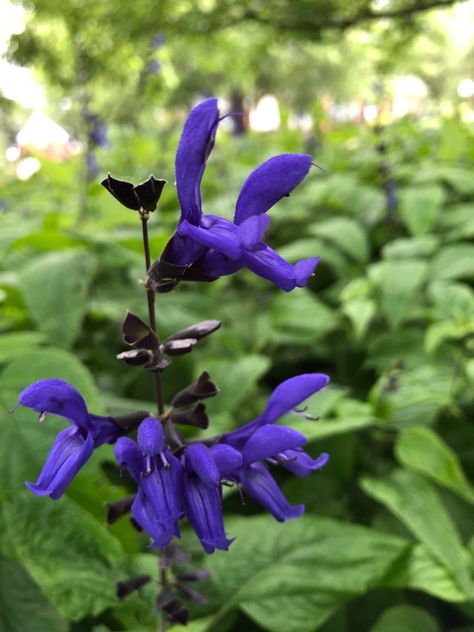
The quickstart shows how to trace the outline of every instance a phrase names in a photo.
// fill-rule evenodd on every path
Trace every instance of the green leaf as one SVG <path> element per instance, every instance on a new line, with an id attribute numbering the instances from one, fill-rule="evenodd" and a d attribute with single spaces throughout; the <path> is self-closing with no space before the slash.
<path id="1" fill-rule="evenodd" d="M 446 282 L 443 281 L 431 283 L 428 292 L 434 306 L 433 310 L 435 318 L 452 320 L 457 324 L 462 325 L 472 323 L 474 319 L 474 291 L 467 285 L 462 283 Z"/>
<path id="2" fill-rule="evenodd" d="M 398 260 L 404 258 L 408 259 L 429 257 L 434 253 L 439 246 L 440 239 L 433 235 L 425 235 L 425 236 L 406 238 L 401 238 L 391 241 L 384 246 L 382 250 L 383 257 L 386 259 Z"/>
<path id="3" fill-rule="evenodd" d="M 441 218 L 441 226 L 443 234 L 448 241 L 457 241 L 470 238 L 474 236 L 474 204 L 470 203 L 460 204 L 449 206 L 449 212 L 443 214 Z"/>
<path id="4" fill-rule="evenodd" d="M 434 227 L 438 218 L 444 198 L 444 192 L 441 186 L 435 185 L 425 186 L 408 187 L 401 190 L 399 196 L 399 212 L 402 220 L 412 235 L 423 235 L 430 232 Z"/>
<path id="5" fill-rule="evenodd" d="M 347 268 L 347 259 L 338 248 L 336 248 L 329 243 L 315 238 L 305 238 L 297 240 L 278 249 L 279 254 L 291 263 L 295 263 L 300 259 L 309 257 L 320 256 L 325 265 L 332 267 L 339 275 Z"/>
<path id="6" fill-rule="evenodd" d="M 395 426 L 401 428 L 417 425 L 433 423 L 440 410 L 453 404 L 453 368 L 441 364 L 436 366 L 423 363 L 415 369 L 409 370 L 394 369 L 381 377 L 371 391 L 370 398 L 375 408 L 375 414 Z"/>
<path id="7" fill-rule="evenodd" d="M 123 553 L 117 540 L 87 512 L 66 497 L 55 503 L 47 498 L 37 498 L 25 492 L 13 500 L 4 504 L 4 518 L 6 529 L 4 536 L 16 558 L 21 562 L 49 600 L 66 619 L 78 620 L 88 615 L 96 615 L 105 609 L 116 604 L 115 587 Z"/>
<path id="8" fill-rule="evenodd" d="M 29 311 L 38 328 L 47 335 L 53 345 L 67 348 L 71 346 L 79 333 L 82 320 L 86 307 L 86 301 L 88 289 L 96 270 L 96 259 L 89 251 L 72 250 L 49 253 L 36 258 L 23 269 L 19 275 L 19 283 Z"/>
<path id="9" fill-rule="evenodd" d="M 25 480 L 35 480 L 57 432 L 67 426 L 66 420 L 49 415 L 44 424 L 37 424 L 37 415 L 29 409 L 18 408 L 13 416 L 8 413 L 17 402 L 19 394 L 25 387 L 37 380 L 55 377 L 67 380 L 81 392 L 90 410 L 96 414 L 104 413 L 98 391 L 88 370 L 74 355 L 64 350 L 47 348 L 30 350 L 27 354 L 21 355 L 0 374 L 0 426 L 2 437 L 0 444 L 0 494 L 10 491 L 23 488 Z"/>
<path id="10" fill-rule="evenodd" d="M 472 586 L 467 561 L 467 553 L 463 546 L 458 532 L 440 498 L 435 488 L 420 476 L 412 472 L 401 470 L 394 470 L 390 475 L 383 478 L 363 478 L 361 484 L 365 492 L 383 504 L 401 520 L 410 531 L 428 548 L 438 561 L 445 565 L 452 573 L 461 589 L 468 595 L 472 595 Z"/>
<path id="11" fill-rule="evenodd" d="M 474 245 L 466 243 L 456 243 L 458 244 L 446 246 L 439 251 L 432 261 L 430 271 L 430 277 L 435 280 L 448 279 L 472 279 L 474 275 L 474 268 L 473 264 L 474 258 Z"/>
<path id="12" fill-rule="evenodd" d="M 340 250 L 358 263 L 366 263 L 369 257 L 369 244 L 366 234 L 359 224 L 354 219 L 339 217 L 315 223 L 311 225 L 310 230 L 316 237 L 321 237 L 326 239 L 337 246 Z"/>
<path id="13" fill-rule="evenodd" d="M 446 341 L 456 337 L 463 338 L 464 330 L 460 330 L 452 321 L 442 321 L 433 324 L 428 327 L 426 331 L 424 345 L 425 348 L 428 353 L 433 353 Z"/>
<path id="14" fill-rule="evenodd" d="M 44 342 L 45 338 L 44 334 L 37 332 L 30 332 L 22 332 L 2 333 L 0 340 L 0 363 L 12 360 L 20 354 L 22 354 L 40 345 Z"/>
<path id="15" fill-rule="evenodd" d="M 461 590 L 452 573 L 441 563 L 434 556 L 424 545 L 418 543 L 411 547 L 397 560 L 384 579 L 383 584 L 390 588 L 396 588 L 421 590 L 446 601 L 455 602 L 465 602 L 467 598 L 465 592 Z"/>
<path id="16" fill-rule="evenodd" d="M 0 631 L 5 632 L 51 632 L 66 632 L 69 628 L 69 624 L 64 620 L 60 616 L 46 599 L 40 590 L 20 564 L 11 560 L 0 558 Z"/>
<path id="17" fill-rule="evenodd" d="M 407 467 L 427 476 L 439 484 L 446 487 L 456 493 L 469 502 L 474 503 L 474 489 L 465 475 L 457 456 L 441 438 L 431 429 L 425 426 L 416 426 L 405 430 L 400 434 L 395 447 L 396 455 L 401 464 Z"/>
<path id="18" fill-rule="evenodd" d="M 259 516 L 225 521 L 229 535 L 238 537 L 227 554 L 209 558 L 208 563 L 215 586 L 223 606 L 216 614 L 208 630 L 218 630 L 220 621 L 229 611 L 238 607 L 268 631 L 312 632 L 343 603 L 377 585 L 389 567 L 405 549 L 407 541 L 363 527 L 346 524 L 331 519 L 307 516 L 281 525 L 268 516 Z"/>
<path id="19" fill-rule="evenodd" d="M 439 632 L 439 628 L 436 622 L 431 615 L 421 608 L 409 605 L 398 605 L 390 608 L 385 611 L 370 630 L 370 632 Z"/>
<path id="20" fill-rule="evenodd" d="M 337 328 L 339 319 L 336 313 L 306 289 L 300 289 L 295 293 L 279 293 L 271 305 L 271 317 L 273 328 L 273 339 L 278 343 L 298 344 L 306 346 L 310 343 L 322 338 L 328 333 Z"/>
<path id="21" fill-rule="evenodd" d="M 410 318 L 413 306 L 416 301 L 416 297 L 425 279 L 427 271 L 427 265 L 424 261 L 412 260 L 403 260 L 399 261 L 389 261 L 373 264 L 369 269 L 369 276 L 381 289 L 381 307 L 391 327 L 396 328 L 405 320 Z"/>
<path id="22" fill-rule="evenodd" d="M 181 625 L 174 625 L 169 628 L 169 632 L 205 632 L 208 628 L 212 621 L 212 616 L 207 616 L 207 617 L 196 619 L 191 619 L 189 623 L 185 626 Z M 226 625 L 227 621 L 220 624 L 220 629 L 223 632 L 229 627 Z"/>
<path id="23" fill-rule="evenodd" d="M 376 305 L 373 300 L 364 298 L 358 298 L 343 304 L 342 309 L 343 313 L 350 319 L 354 332 L 355 336 L 357 340 L 362 340 L 364 337 L 376 312 Z"/>
<path id="24" fill-rule="evenodd" d="M 474 184 L 471 170 L 457 165 L 453 166 L 445 164 L 439 164 L 434 171 L 435 177 L 439 178 L 445 181 L 456 190 L 465 195 L 474 194 Z"/>

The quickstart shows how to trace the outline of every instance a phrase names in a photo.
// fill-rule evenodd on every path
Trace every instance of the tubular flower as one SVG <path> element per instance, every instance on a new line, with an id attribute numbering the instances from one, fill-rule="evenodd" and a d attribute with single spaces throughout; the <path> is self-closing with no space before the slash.
<path id="1" fill-rule="evenodd" d="M 143 420 L 138 430 L 137 442 L 127 437 L 122 437 L 116 442 L 115 453 L 118 463 L 128 471 L 138 484 L 138 492 L 132 505 L 131 512 L 134 519 L 151 537 L 153 546 L 163 548 L 176 536 L 180 535 L 178 521 L 182 515 L 183 479 L 182 466 L 179 460 L 166 448 L 162 423 L 151 417 Z"/>
<path id="2" fill-rule="evenodd" d="M 179 534 L 178 521 L 185 516 L 196 533 L 205 551 L 210 555 L 217 549 L 227 550 L 233 540 L 228 538 L 224 527 L 222 511 L 222 483 L 237 483 L 280 521 L 299 517 L 304 511 L 304 505 L 290 506 L 268 469 L 267 464 L 281 465 L 298 476 L 306 476 L 324 466 L 328 459 L 328 454 L 321 454 L 315 461 L 302 449 L 307 440 L 304 435 L 293 429 L 273 423 L 327 384 L 330 378 L 323 374 L 304 374 L 285 381 L 275 389 L 261 415 L 241 428 L 222 436 L 219 441 L 210 447 L 198 442 L 179 447 L 173 455 L 167 447 L 161 422 L 153 418 L 143 420 L 138 430 L 137 442 L 127 437 L 118 438 L 115 448 L 115 454 L 120 466 L 126 468 L 138 485 L 138 491 L 131 509 L 133 518 L 151 536 L 153 545 L 162 548 Z"/>
<path id="3" fill-rule="evenodd" d="M 200 443 L 189 445 L 184 454 L 185 470 L 184 500 L 186 516 L 199 538 L 207 554 L 213 553 L 216 548 L 227 550 L 233 541 L 227 538 L 224 528 L 222 512 L 222 494 L 221 479 L 228 472 L 229 468 L 238 467 L 242 464 L 241 454 L 229 446 L 216 446 L 210 449 Z"/>
<path id="4" fill-rule="evenodd" d="M 52 446 L 41 473 L 36 483 L 26 482 L 27 487 L 36 495 L 48 495 L 55 500 L 60 498 L 74 477 L 90 457 L 94 449 L 105 443 L 113 443 L 123 433 L 123 429 L 109 417 L 93 415 L 88 411 L 85 401 L 75 388 L 62 379 L 46 379 L 31 384 L 19 395 L 19 406 L 31 408 L 40 414 L 41 422 L 48 412 L 65 418 L 73 425 L 58 434 Z"/>
<path id="5" fill-rule="evenodd" d="M 304 259 L 292 266 L 261 240 L 270 222 L 266 212 L 283 197 L 288 195 L 306 176 L 312 164 L 312 157 L 304 154 L 282 154 L 269 159 L 249 175 L 237 199 L 233 221 L 217 216 L 203 213 L 200 189 L 201 182 L 207 160 L 214 145 L 217 127 L 220 119 L 216 98 L 210 98 L 194 108 L 186 121 L 179 144 L 176 157 L 176 182 L 181 214 L 175 234 L 169 242 L 159 262 L 152 267 L 151 277 L 156 284 L 158 291 L 167 291 L 182 279 L 208 281 L 233 273 L 244 266 L 286 291 L 306 285 L 318 263 L 319 257 Z"/>
<path id="6" fill-rule="evenodd" d="M 320 469 L 327 463 L 329 456 L 324 453 L 314 460 L 301 448 L 307 441 L 304 435 L 288 427 L 273 425 L 275 421 L 327 384 L 330 378 L 323 374 L 305 374 L 288 379 L 278 386 L 271 395 L 265 408 L 261 415 L 238 430 L 228 433 L 222 437 L 222 442 L 239 450 L 242 456 L 242 466 L 228 473 L 228 479 L 241 484 L 244 490 L 267 509 L 279 522 L 298 517 L 304 512 L 304 505 L 290 506 L 286 499 L 266 466 L 265 461 L 275 465 L 281 465 L 298 476 L 307 476 L 312 472 Z"/>

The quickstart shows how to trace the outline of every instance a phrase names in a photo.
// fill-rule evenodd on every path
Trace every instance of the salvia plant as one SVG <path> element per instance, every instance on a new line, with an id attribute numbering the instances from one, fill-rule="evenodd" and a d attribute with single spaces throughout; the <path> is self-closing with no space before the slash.
<path id="1" fill-rule="evenodd" d="M 218 388 L 206 371 L 164 405 L 162 378 L 173 358 L 190 352 L 199 341 L 217 331 L 222 323 L 213 318 L 190 326 L 163 340 L 159 336 L 155 311 L 155 297 L 186 281 L 210 282 L 245 267 L 287 292 L 307 284 L 319 261 L 315 256 L 291 265 L 262 240 L 270 220 L 266 213 L 304 179 L 314 163 L 311 156 L 302 154 L 281 154 L 266 161 L 248 176 L 236 201 L 234 221 L 203 213 L 200 184 L 221 118 L 216 99 L 211 97 L 194 108 L 186 121 L 176 154 L 176 183 L 181 213 L 176 229 L 160 257 L 153 263 L 149 247 L 148 222 L 158 203 L 165 181 L 151 177 L 137 185 L 108 176 L 102 183 L 123 206 L 136 212 L 141 224 L 147 277 L 145 284 L 149 322 L 128 311 L 122 325 L 123 342 L 129 347 L 117 357 L 129 365 L 142 367 L 152 375 L 157 411 L 138 411 L 123 417 L 97 416 L 74 386 L 61 379 L 46 379 L 31 384 L 19 395 L 19 405 L 37 411 L 42 422 L 48 413 L 63 417 L 71 425 L 57 435 L 36 483 L 25 483 L 33 494 L 58 500 L 97 447 L 112 442 L 117 463 L 134 480 L 135 494 L 108 505 L 107 518 L 110 524 L 129 511 L 135 527 L 149 535 L 151 546 L 159 550 L 159 592 L 157 599 L 161 630 L 165 630 L 168 622 L 186 623 L 190 614 L 182 598 L 201 603 L 206 597 L 188 583 L 206 579 L 208 573 L 201 569 L 182 570 L 189 557 L 176 543 L 183 519 L 189 521 L 207 555 L 232 546 L 232 533 L 226 533 L 223 515 L 223 486 L 237 486 L 280 521 L 297 518 L 304 512 L 304 505 L 290 505 L 270 472 L 272 467 L 282 467 L 302 478 L 325 466 L 329 456 L 324 453 L 314 460 L 303 449 L 307 438 L 298 431 L 275 423 L 290 411 L 305 414 L 302 402 L 325 387 L 330 379 L 322 373 L 309 373 L 290 377 L 275 388 L 262 412 L 254 419 L 225 434 L 203 439 L 185 440 L 178 427 L 182 424 L 207 429 L 209 422 L 203 401 L 218 394 Z M 146 575 L 126 579 L 117 584 L 117 597 L 123 598 L 152 579 Z"/>

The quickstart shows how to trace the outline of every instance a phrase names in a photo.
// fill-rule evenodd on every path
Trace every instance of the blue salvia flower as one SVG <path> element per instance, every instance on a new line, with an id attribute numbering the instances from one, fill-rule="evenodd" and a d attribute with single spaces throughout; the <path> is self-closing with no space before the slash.
<path id="1" fill-rule="evenodd" d="M 237 483 L 251 496 L 259 502 L 279 521 L 300 517 L 304 510 L 304 505 L 290 506 L 268 469 L 266 463 L 282 465 L 297 476 L 306 476 L 324 466 L 329 458 L 326 453 L 313 460 L 302 448 L 307 439 L 301 433 L 287 427 L 274 425 L 277 420 L 328 383 L 329 379 L 325 374 L 304 374 L 285 381 L 275 389 L 261 415 L 239 429 L 223 435 L 218 443 L 209 447 L 197 441 L 179 450 L 180 458 L 175 457 L 167 448 L 161 423 L 153 418 L 147 418 L 140 425 L 136 442 L 127 437 L 119 438 L 114 449 L 119 465 L 127 469 L 138 485 L 138 492 L 131 509 L 133 518 L 152 537 L 152 545 L 163 548 L 179 533 L 178 521 L 185 515 L 209 555 L 217 549 L 227 550 L 233 540 L 228 538 L 224 527 L 222 511 L 222 481 Z"/>
<path id="2" fill-rule="evenodd" d="M 307 476 L 312 472 L 320 469 L 327 463 L 329 456 L 324 453 L 314 460 L 301 448 L 306 442 L 306 437 L 293 429 L 274 425 L 275 421 L 292 410 L 307 398 L 327 385 L 329 378 L 323 374 L 304 374 L 289 379 L 278 386 L 271 395 L 262 414 L 254 420 L 240 428 L 223 436 L 221 440 L 224 445 L 228 445 L 239 451 L 242 456 L 242 466 L 228 473 L 227 479 L 241 484 L 244 490 L 267 509 L 279 521 L 298 517 L 304 512 L 304 505 L 290 506 L 264 462 L 281 465 L 298 476 Z"/>
<path id="3" fill-rule="evenodd" d="M 246 425 L 222 436 L 218 443 L 209 448 L 202 443 L 194 443 L 181 450 L 179 458 L 167 448 L 162 423 L 151 417 L 144 419 L 139 427 L 136 441 L 122 435 L 125 430 L 110 418 L 91 414 L 79 392 L 64 380 L 49 379 L 34 383 L 21 393 L 18 404 L 40 412 L 40 420 L 48 413 L 63 416 L 73 425 L 58 434 L 37 482 L 26 484 L 34 494 L 59 498 L 77 473 L 90 457 L 94 449 L 102 444 L 116 442 L 115 453 L 118 462 L 136 481 L 138 489 L 131 511 L 135 520 L 151 537 L 153 545 L 162 548 L 180 534 L 178 522 L 183 516 L 187 517 L 207 553 L 220 549 L 227 550 L 232 541 L 225 532 L 222 513 L 222 481 L 237 483 L 280 521 L 298 517 L 304 512 L 304 505 L 290 506 L 269 471 L 266 463 L 281 465 L 298 476 L 306 476 L 325 465 L 329 455 L 323 454 L 314 461 L 302 448 L 307 439 L 302 434 L 290 428 L 274 425 L 275 421 L 326 385 L 329 378 L 323 374 L 304 374 L 285 381 L 274 390 L 262 414 Z"/>
<path id="4" fill-rule="evenodd" d="M 166 36 L 162 33 L 157 33 L 152 39 L 150 44 L 153 51 L 159 50 L 166 42 Z"/>
<path id="5" fill-rule="evenodd" d="M 155 59 L 151 59 L 148 64 L 147 69 L 147 71 L 149 75 L 155 75 L 159 72 L 161 68 L 161 64 L 159 60 Z"/>
<path id="6" fill-rule="evenodd" d="M 205 551 L 209 554 L 218 549 L 227 550 L 233 540 L 227 538 L 224 528 L 222 510 L 222 491 L 221 480 L 227 476 L 230 472 L 242 465 L 242 458 L 239 452 L 235 450 L 230 446 L 215 446 L 210 449 L 200 443 L 189 445 L 184 454 L 185 470 L 184 500 L 186 516 L 199 538 Z"/>
<path id="7" fill-rule="evenodd" d="M 87 176 L 88 180 L 92 181 L 97 177 L 101 170 L 100 166 L 93 152 L 87 152 L 86 156 Z"/>
<path id="8" fill-rule="evenodd" d="M 288 195 L 304 179 L 313 163 L 311 155 L 302 154 L 282 154 L 269 159 L 249 175 L 237 199 L 233 221 L 217 216 L 203 213 L 200 187 L 206 163 L 213 146 L 220 117 L 216 98 L 210 98 L 193 109 L 184 126 L 176 156 L 176 182 L 181 214 L 175 235 L 170 240 L 160 260 L 164 264 L 188 268 L 180 278 L 194 280 L 213 280 L 221 276 L 231 274 L 244 266 L 286 291 L 305 285 L 317 266 L 320 257 L 307 258 L 291 265 L 261 240 L 270 221 L 265 213 L 283 197 Z"/>
<path id="9" fill-rule="evenodd" d="M 162 548 L 168 544 L 174 536 L 180 536 L 178 521 L 183 514 L 183 475 L 181 462 L 166 448 L 162 423 L 151 417 L 143 420 L 138 429 L 137 442 L 127 437 L 119 438 L 114 449 L 118 463 L 127 470 L 137 483 L 138 491 L 131 508 L 132 517 L 151 536 L 153 545 Z"/>
<path id="10" fill-rule="evenodd" d="M 58 434 L 49 453 L 40 475 L 36 483 L 26 482 L 28 488 L 36 495 L 48 495 L 55 500 L 60 498 L 74 477 L 90 457 L 94 449 L 105 443 L 113 443 L 125 431 L 109 417 L 99 416 L 89 413 L 84 399 L 74 387 L 62 379 L 45 379 L 29 385 L 19 396 L 19 406 L 28 407 L 39 413 L 41 422 L 47 413 L 57 415 L 65 418 L 73 425 Z"/>

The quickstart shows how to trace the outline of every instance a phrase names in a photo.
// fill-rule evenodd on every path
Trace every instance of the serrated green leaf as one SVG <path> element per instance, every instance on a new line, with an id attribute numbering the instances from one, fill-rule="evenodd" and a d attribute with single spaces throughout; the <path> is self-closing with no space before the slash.
<path id="1" fill-rule="evenodd" d="M 0 632 L 65 632 L 69 629 L 69 625 L 54 609 L 28 574 L 20 564 L 14 561 L 0 558 Z"/>
<path id="2" fill-rule="evenodd" d="M 427 476 L 439 484 L 453 491 L 469 502 L 474 503 L 474 489 L 465 475 L 457 456 L 435 431 L 425 426 L 416 426 L 405 430 L 400 434 L 395 447 L 396 455 L 400 463 L 405 466 Z"/>
<path id="3" fill-rule="evenodd" d="M 240 608 L 266 630 L 293 632 L 312 632 L 343 603 L 377 585 L 389 567 L 404 551 L 407 544 L 405 540 L 363 527 L 346 524 L 326 518 L 307 517 L 280 525 L 266 515 L 225 521 L 229 535 L 238 537 L 227 554 L 212 556 L 208 561 L 214 584 L 224 606 L 216 613 L 207 630 L 217 630 L 219 621 L 232 609 Z"/>
<path id="4" fill-rule="evenodd" d="M 96 259 L 89 251 L 71 250 L 50 253 L 37 257 L 24 268 L 19 275 L 19 284 L 29 311 L 39 330 L 45 333 L 54 346 L 67 348 L 71 346 L 79 333 L 82 320 L 86 307 L 86 300 L 88 289 L 96 269 Z"/>
<path id="5" fill-rule="evenodd" d="M 419 475 L 405 470 L 394 470 L 390 475 L 378 479 L 369 477 L 362 479 L 361 484 L 365 492 L 383 504 L 399 518 L 405 525 L 454 576 L 459 586 L 468 596 L 472 596 L 472 584 L 467 559 L 467 553 L 462 544 L 460 537 L 452 520 L 434 487 Z"/>
<path id="6" fill-rule="evenodd" d="M 96 615 L 105 609 L 116 604 L 115 587 L 123 553 L 119 542 L 87 512 L 66 497 L 55 503 L 47 498 L 37 498 L 26 492 L 5 504 L 3 510 L 6 529 L 5 536 L 15 557 L 21 562 L 49 600 L 65 618 L 75 621 L 89 615 Z"/>
<path id="7" fill-rule="evenodd" d="M 379 618 L 376 623 L 370 630 L 370 632 L 408 632 L 439 632 L 439 628 L 436 622 L 430 614 L 421 608 L 409 605 L 398 605 L 387 609 Z"/>

